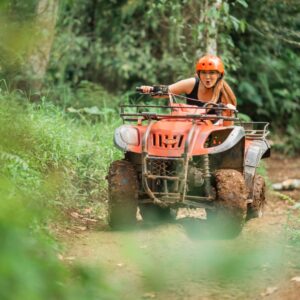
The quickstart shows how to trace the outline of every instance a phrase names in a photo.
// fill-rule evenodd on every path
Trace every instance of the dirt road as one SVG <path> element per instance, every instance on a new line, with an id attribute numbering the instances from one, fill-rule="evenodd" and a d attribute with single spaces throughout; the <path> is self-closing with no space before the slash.
<path id="1" fill-rule="evenodd" d="M 149 227 L 140 222 L 134 231 L 126 232 L 112 232 L 104 225 L 99 224 L 95 229 L 76 233 L 66 240 L 66 250 L 64 257 L 98 268 L 104 272 L 106 280 L 114 291 L 117 299 L 274 299 L 300 299 L 300 251 L 299 246 L 288 243 L 286 226 L 290 209 L 293 204 L 290 199 L 281 197 L 268 192 L 268 204 L 263 218 L 249 221 L 245 226 L 241 235 L 232 240 L 204 239 L 202 234 L 205 230 L 205 221 L 198 218 L 191 217 L 179 219 L 172 223 Z M 300 178 L 300 158 L 294 160 L 288 159 L 284 160 L 279 156 L 275 156 L 267 161 L 267 169 L 270 180 L 275 182 L 290 178 Z M 299 192 L 286 192 L 294 199 L 300 202 L 300 196 Z"/>

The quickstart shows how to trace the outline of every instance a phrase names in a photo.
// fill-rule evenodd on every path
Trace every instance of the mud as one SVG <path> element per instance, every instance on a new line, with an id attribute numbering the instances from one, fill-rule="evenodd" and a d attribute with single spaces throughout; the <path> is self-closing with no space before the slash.
<path id="1" fill-rule="evenodd" d="M 219 239 L 204 237 L 206 220 L 196 218 L 197 214 L 182 213 L 179 219 L 173 222 L 156 226 L 146 226 L 140 220 L 137 227 L 134 231 L 120 232 L 113 232 L 104 224 L 98 224 L 96 229 L 68 235 L 64 238 L 66 249 L 63 257 L 72 257 L 75 261 L 90 265 L 104 272 L 107 282 L 116 293 L 116 299 L 285 299 L 300 299 L 300 283 L 290 279 L 300 275 L 300 252 L 298 248 L 288 243 L 286 239 L 286 231 L 287 217 L 291 204 L 268 192 L 266 209 L 264 217 L 259 219 L 253 219 L 246 223 L 242 232 L 237 238 L 230 240 Z M 300 178 L 300 158 L 290 159 L 275 156 L 267 161 L 267 168 L 270 178 L 273 182 L 283 180 L 287 178 Z M 295 192 L 286 192 L 291 196 L 298 196 Z M 291 169 L 285 168 L 291 165 Z"/>
<path id="2" fill-rule="evenodd" d="M 119 228 L 131 226 L 135 223 L 136 213 L 137 208 L 138 190 L 138 186 L 137 177 L 135 171 L 133 167 L 129 161 L 119 160 L 112 163 L 109 169 L 109 173 L 107 177 L 108 181 L 108 220 L 110 224 L 113 228 Z"/>
<path id="3" fill-rule="evenodd" d="M 221 205 L 235 210 L 239 209 L 241 213 L 245 214 L 246 208 L 246 201 L 249 191 L 247 190 L 245 182 L 242 174 L 235 170 L 221 170 L 216 172 L 217 192 L 217 200 Z"/>
<path id="4" fill-rule="evenodd" d="M 266 192 L 266 188 L 265 181 L 263 177 L 259 175 L 255 175 L 254 179 L 253 194 L 253 203 L 249 204 L 248 207 L 248 211 L 247 218 L 249 219 L 257 217 L 261 217 L 266 203 L 265 192 Z"/>

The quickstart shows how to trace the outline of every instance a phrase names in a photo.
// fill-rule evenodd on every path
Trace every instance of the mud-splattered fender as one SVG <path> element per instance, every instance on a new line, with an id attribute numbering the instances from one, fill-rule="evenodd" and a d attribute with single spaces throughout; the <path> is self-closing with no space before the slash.
<path id="1" fill-rule="evenodd" d="M 261 159 L 265 157 L 269 157 L 270 155 L 270 146 L 267 140 L 263 139 L 261 140 L 254 140 L 250 145 L 247 150 L 245 154 L 244 171 L 245 179 L 247 186 L 250 192 L 250 196 L 252 196 L 252 191 L 253 179 L 257 168 Z"/>

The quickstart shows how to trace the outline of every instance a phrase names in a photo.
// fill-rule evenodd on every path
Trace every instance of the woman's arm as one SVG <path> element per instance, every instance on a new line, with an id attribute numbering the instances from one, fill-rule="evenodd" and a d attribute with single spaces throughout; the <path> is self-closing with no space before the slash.
<path id="1" fill-rule="evenodd" d="M 195 83 L 195 78 L 189 78 L 177 82 L 168 86 L 168 89 L 170 93 L 178 95 L 181 94 L 185 93 L 188 94 L 193 90 Z M 141 90 L 142 89 L 144 93 L 149 93 L 154 90 L 152 86 L 141 86 Z"/>
<path id="2" fill-rule="evenodd" d="M 169 86 L 169 92 L 173 94 L 179 95 L 180 94 L 187 94 L 191 93 L 194 87 L 196 80 L 195 78 L 189 78 L 177 82 Z"/>

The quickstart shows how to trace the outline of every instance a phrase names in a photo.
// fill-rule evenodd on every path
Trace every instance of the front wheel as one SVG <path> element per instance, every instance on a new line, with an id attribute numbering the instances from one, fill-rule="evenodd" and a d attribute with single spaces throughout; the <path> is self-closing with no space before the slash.
<path id="1" fill-rule="evenodd" d="M 212 230 L 223 237 L 230 238 L 237 236 L 242 229 L 245 221 L 247 206 L 247 202 L 246 202 L 248 193 L 243 175 L 239 171 L 228 169 L 222 169 L 224 170 L 219 170 L 215 173 L 217 197 L 215 205 L 215 210 L 207 210 L 207 220 L 213 228 Z"/>
<path id="2" fill-rule="evenodd" d="M 119 160 L 113 162 L 110 166 L 108 176 L 107 175 L 108 183 L 108 222 L 112 229 L 125 229 L 132 226 L 136 223 L 136 219 L 138 196 L 138 186 L 137 175 L 133 165 L 129 161 L 123 160 Z"/>
<path id="3" fill-rule="evenodd" d="M 255 175 L 254 179 L 253 188 L 253 202 L 249 204 L 248 203 L 247 214 L 247 220 L 249 220 L 253 218 L 258 218 L 262 217 L 263 213 L 263 210 L 266 203 L 265 192 L 266 188 L 265 181 L 263 177 L 259 175 Z"/>

